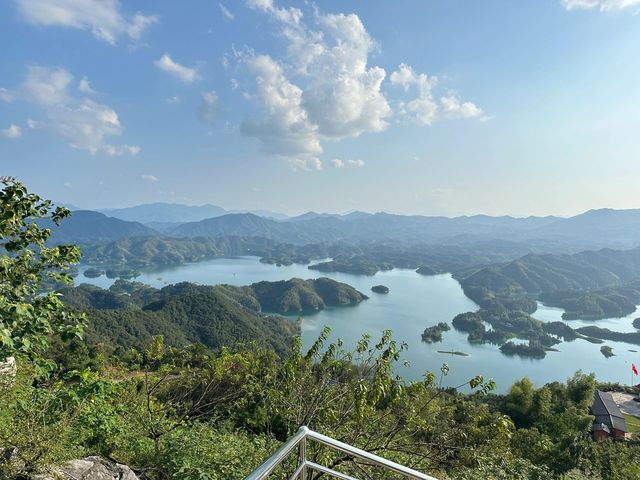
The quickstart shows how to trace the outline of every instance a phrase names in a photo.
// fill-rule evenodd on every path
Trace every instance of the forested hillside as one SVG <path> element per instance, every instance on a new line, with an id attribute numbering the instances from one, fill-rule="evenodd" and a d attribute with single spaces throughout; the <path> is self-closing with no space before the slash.
<path id="1" fill-rule="evenodd" d="M 595 251 L 586 251 L 571 255 L 540 255 L 530 254 L 514 261 L 484 268 L 459 275 L 463 288 L 468 296 L 485 308 L 492 308 L 497 305 L 502 304 L 510 309 L 519 308 L 530 313 L 535 311 L 535 304 L 526 297 L 538 297 L 546 302 L 567 309 L 569 316 L 579 315 L 583 313 L 591 317 L 625 315 L 632 312 L 640 300 L 640 291 L 636 281 L 640 279 L 640 247 L 632 250 L 616 250 L 606 249 Z"/>

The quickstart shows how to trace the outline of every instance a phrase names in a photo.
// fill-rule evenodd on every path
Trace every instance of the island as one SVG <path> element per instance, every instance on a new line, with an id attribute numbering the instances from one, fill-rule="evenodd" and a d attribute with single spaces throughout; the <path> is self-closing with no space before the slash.
<path id="1" fill-rule="evenodd" d="M 427 276 L 438 275 L 436 274 L 440 273 L 431 267 L 424 265 L 419 267 L 416 271 L 416 273 Z"/>
<path id="2" fill-rule="evenodd" d="M 438 342 L 442 341 L 442 336 L 443 332 L 449 331 L 450 327 L 447 323 L 441 322 L 433 326 L 429 327 L 425 329 L 422 335 L 422 341 L 426 343 L 431 343 Z"/>
<path id="3" fill-rule="evenodd" d="M 640 317 L 634 319 L 632 324 L 636 329 L 640 329 Z"/>
<path id="4" fill-rule="evenodd" d="M 605 358 L 609 358 L 615 356 L 615 355 L 613 352 L 612 347 L 604 345 L 602 346 L 601 346 L 600 350 L 602 354 Z"/>
<path id="5" fill-rule="evenodd" d="M 113 268 L 106 270 L 106 274 L 107 278 L 112 279 L 119 278 L 126 279 L 130 279 L 138 277 L 142 273 L 136 270 L 127 268 Z"/>
<path id="6" fill-rule="evenodd" d="M 389 289 L 387 286 L 381 285 L 376 285 L 372 287 L 371 286 L 371 290 L 376 293 L 384 294 L 388 294 L 389 293 Z"/>
<path id="7" fill-rule="evenodd" d="M 84 276 L 88 278 L 97 278 L 105 274 L 104 270 L 103 270 L 96 268 L 91 267 L 86 269 L 83 273 Z"/>
<path id="8" fill-rule="evenodd" d="M 438 350 L 437 353 L 445 354 L 449 354 L 453 355 L 466 357 L 470 356 L 470 355 L 464 352 L 458 351 L 442 351 Z"/>
<path id="9" fill-rule="evenodd" d="M 245 287 L 224 286 L 230 291 L 235 290 L 241 290 L 255 298 L 263 310 L 267 312 L 284 314 L 289 313 L 309 313 L 318 311 L 327 307 L 354 306 L 369 298 L 350 285 L 323 277 L 316 279 L 305 280 L 298 278 L 293 278 L 289 280 L 272 282 L 268 281 L 261 281 Z"/>
<path id="10" fill-rule="evenodd" d="M 500 347 L 500 351 L 506 355 L 512 356 L 515 355 L 528 358 L 541 359 L 546 356 L 546 350 L 541 344 L 530 341 L 528 344 L 518 344 L 508 341 Z"/>

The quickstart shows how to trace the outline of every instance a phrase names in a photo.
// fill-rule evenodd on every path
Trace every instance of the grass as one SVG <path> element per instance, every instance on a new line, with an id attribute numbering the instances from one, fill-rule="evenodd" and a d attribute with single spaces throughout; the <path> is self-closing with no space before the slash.
<path id="1" fill-rule="evenodd" d="M 627 425 L 628 429 L 630 433 L 640 433 L 640 417 L 638 417 L 631 415 L 625 413 L 624 415 Z"/>

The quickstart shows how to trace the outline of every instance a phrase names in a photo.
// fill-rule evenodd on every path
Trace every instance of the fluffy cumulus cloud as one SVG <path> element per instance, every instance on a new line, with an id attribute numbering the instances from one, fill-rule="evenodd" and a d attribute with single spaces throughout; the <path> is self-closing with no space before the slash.
<path id="1" fill-rule="evenodd" d="M 256 102 L 262 107 L 262 116 L 246 119 L 240 130 L 245 134 L 259 138 L 266 152 L 286 158 L 296 167 L 315 169 L 321 168 L 322 143 L 385 130 L 394 111 L 418 124 L 429 125 L 439 117 L 464 118 L 480 115 L 481 110 L 470 102 L 458 101 L 457 109 L 450 101 L 435 99 L 432 93 L 436 83 L 434 78 L 415 73 L 408 65 L 403 64 L 389 78 L 383 68 L 370 64 L 370 56 L 378 47 L 356 14 L 323 14 L 315 8 L 309 21 L 298 7 L 278 7 L 273 0 L 245 0 L 249 8 L 267 15 L 286 45 L 286 55 L 280 58 L 247 50 L 235 54 L 240 64 L 245 66 L 255 81 L 256 92 L 245 93 L 246 98 Z M 416 97 L 393 103 L 385 95 L 385 84 L 401 85 L 404 94 Z M 345 161 L 341 167 L 332 162 L 333 167 L 342 168 L 348 165 Z M 445 102 L 450 109 L 446 111 Z"/>
<path id="2" fill-rule="evenodd" d="M 632 7 L 640 7 L 640 0 L 561 0 L 563 5 L 567 10 L 588 9 L 598 9 L 602 11 L 621 10 Z"/>
<path id="3" fill-rule="evenodd" d="M 107 137 L 122 135 L 123 129 L 117 114 L 111 107 L 99 103 L 89 98 L 75 95 L 71 87 L 73 83 L 73 75 L 62 67 L 52 68 L 41 66 L 33 66 L 28 69 L 27 75 L 20 89 L 22 97 L 40 108 L 48 120 L 44 122 L 29 121 L 29 128 L 38 128 L 41 124 L 54 130 L 73 148 L 88 151 L 92 154 L 103 152 L 109 155 L 136 155 L 140 150 L 138 146 L 124 145 L 112 145 L 107 142 Z"/>
<path id="4" fill-rule="evenodd" d="M 177 78 L 185 83 L 193 83 L 201 78 L 196 68 L 187 67 L 173 60 L 169 54 L 165 53 L 162 57 L 153 63 L 161 70 Z"/>
<path id="5" fill-rule="evenodd" d="M 322 151 L 318 134 L 318 128 L 309 120 L 307 111 L 302 107 L 302 90 L 287 79 L 281 65 L 268 55 L 250 56 L 245 60 L 251 73 L 255 75 L 257 87 L 256 96 L 263 107 L 264 115 L 260 120 L 248 119 L 242 123 L 241 130 L 244 134 L 258 137 L 262 141 L 265 152 L 288 159 L 295 168 L 311 170 L 321 169 L 321 163 L 318 156 Z"/>
<path id="6" fill-rule="evenodd" d="M 1 130 L 2 135 L 6 138 L 9 139 L 15 139 L 19 138 L 22 134 L 22 131 L 20 127 L 14 124 L 11 124 L 10 126 L 5 129 Z"/>
<path id="7" fill-rule="evenodd" d="M 401 101 L 398 106 L 398 112 L 401 117 L 419 125 L 430 125 L 435 121 L 441 118 L 469 118 L 480 117 L 484 114 L 479 107 L 470 101 L 463 101 L 455 94 L 443 95 L 437 101 L 433 92 L 439 81 L 436 77 L 430 77 L 423 73 L 417 74 L 412 67 L 403 62 L 390 76 L 391 84 L 401 87 L 404 92 L 416 91 L 413 100 Z"/>
<path id="8" fill-rule="evenodd" d="M 141 13 L 129 14 L 122 13 L 120 1 L 116 0 L 14 0 L 20 15 L 28 22 L 34 25 L 45 26 L 60 26 L 90 31 L 97 38 L 110 44 L 115 45 L 120 37 L 126 37 L 133 41 L 138 40 L 147 28 L 158 21 L 158 17 L 154 15 L 146 15 Z"/>

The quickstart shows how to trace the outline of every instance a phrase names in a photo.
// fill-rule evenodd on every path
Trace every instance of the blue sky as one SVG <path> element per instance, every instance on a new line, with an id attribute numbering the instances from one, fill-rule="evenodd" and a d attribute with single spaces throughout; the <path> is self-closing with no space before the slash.
<path id="1" fill-rule="evenodd" d="M 462 214 L 571 215 L 594 207 L 639 208 L 640 130 L 640 0 L 436 0 L 284 2 L 273 0 L 178 1 L 158 0 L 15 0 L 0 2 L 0 171 L 18 177 L 43 196 L 89 208 L 116 207 L 158 201 L 194 204 L 211 203 L 234 209 L 264 208 L 294 214 L 309 210 L 341 212 L 355 210 L 454 215 Z"/>

